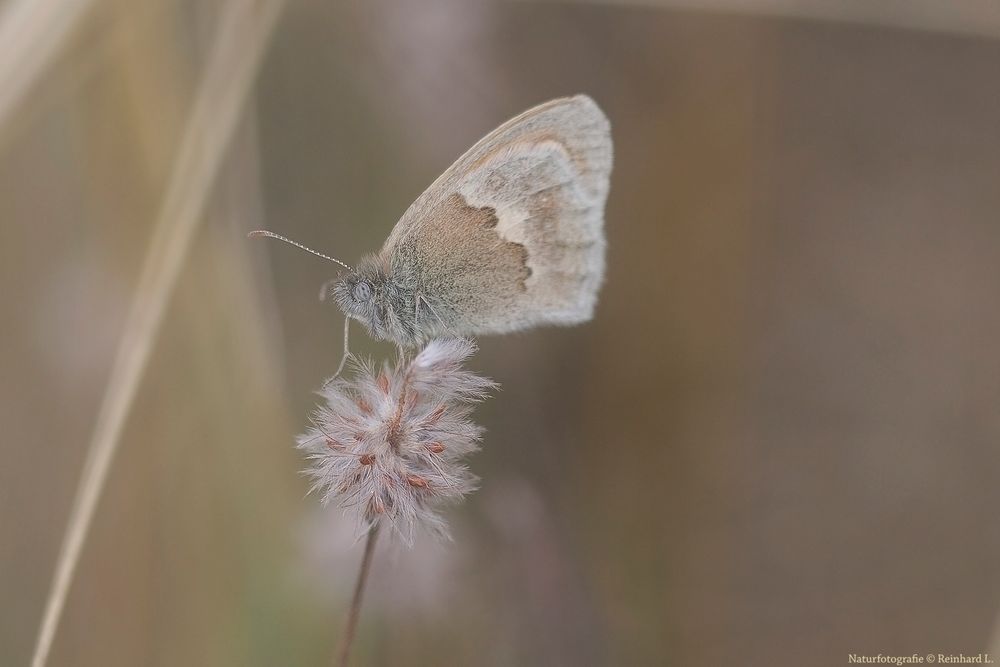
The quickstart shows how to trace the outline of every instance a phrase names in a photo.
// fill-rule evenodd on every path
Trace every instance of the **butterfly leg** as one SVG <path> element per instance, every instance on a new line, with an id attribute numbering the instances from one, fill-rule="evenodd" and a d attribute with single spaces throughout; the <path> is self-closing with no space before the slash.
<path id="1" fill-rule="evenodd" d="M 428 310 L 437 321 L 440 326 L 443 333 L 455 338 L 459 338 L 460 337 L 448 327 L 437 313 L 428 300 L 418 293 L 416 297 L 416 303 L 417 313 L 419 316 L 419 305 L 421 301 L 425 304 Z"/>
<path id="2" fill-rule="evenodd" d="M 342 358 L 334 375 L 327 379 L 322 386 L 324 390 L 328 385 L 339 377 L 343 370 L 349 358 L 352 356 L 349 349 L 349 331 L 350 317 L 346 316 L 345 317 L 343 345 L 344 345 Z"/>

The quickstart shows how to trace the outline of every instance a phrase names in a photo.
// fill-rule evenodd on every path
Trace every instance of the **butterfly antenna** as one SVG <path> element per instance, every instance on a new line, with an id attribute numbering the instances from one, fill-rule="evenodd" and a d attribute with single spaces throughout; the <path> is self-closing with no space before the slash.
<path id="1" fill-rule="evenodd" d="M 307 252 L 322 258 L 340 265 L 353 273 L 354 269 L 342 261 L 317 251 L 306 246 L 281 235 L 265 230 L 256 230 L 248 233 L 248 238 L 269 237 L 285 242 Z"/>

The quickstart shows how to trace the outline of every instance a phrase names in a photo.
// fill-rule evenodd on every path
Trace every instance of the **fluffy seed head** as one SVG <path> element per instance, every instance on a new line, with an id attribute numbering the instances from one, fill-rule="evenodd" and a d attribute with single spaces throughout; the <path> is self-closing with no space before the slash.
<path id="1" fill-rule="evenodd" d="M 457 501 L 474 488 L 477 480 L 462 463 L 463 457 L 478 448 L 482 429 L 470 421 L 471 404 L 485 398 L 496 384 L 461 368 L 463 361 L 475 351 L 475 344 L 462 338 L 430 341 L 413 359 L 401 359 L 376 371 L 372 365 L 360 364 L 352 380 L 338 379 L 325 386 L 321 393 L 326 403 L 315 412 L 312 427 L 298 439 L 298 447 L 306 452 L 311 464 L 306 473 L 314 480 L 312 489 L 321 492 L 324 504 L 336 500 L 347 512 L 355 515 L 366 527 L 386 520 L 405 541 L 411 542 L 416 524 L 446 536 L 446 524 L 436 510 L 444 503 Z"/>

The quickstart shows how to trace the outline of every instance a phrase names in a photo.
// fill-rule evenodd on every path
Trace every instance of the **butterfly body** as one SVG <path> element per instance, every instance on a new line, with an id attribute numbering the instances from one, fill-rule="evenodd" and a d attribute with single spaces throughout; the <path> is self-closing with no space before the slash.
<path id="1" fill-rule="evenodd" d="M 409 347 L 440 335 L 465 336 L 508 332 L 545 324 L 571 325 L 591 319 L 604 272 L 605 239 L 603 221 L 612 157 L 610 126 L 605 116 L 588 96 L 576 96 L 552 101 L 529 110 L 493 131 L 466 153 L 418 198 L 397 224 L 379 253 L 364 259 L 355 270 L 334 282 L 332 292 L 345 314 L 364 323 L 372 336 Z"/>

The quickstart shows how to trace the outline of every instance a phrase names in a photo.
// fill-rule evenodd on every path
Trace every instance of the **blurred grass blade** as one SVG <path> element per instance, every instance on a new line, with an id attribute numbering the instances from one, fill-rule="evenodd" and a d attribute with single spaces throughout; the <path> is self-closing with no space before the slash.
<path id="1" fill-rule="evenodd" d="M 73 575 L 118 443 L 172 293 L 204 210 L 204 206 L 252 85 L 266 43 L 284 0 L 231 0 L 223 9 L 198 91 L 186 126 L 161 208 L 98 417 L 56 567 L 54 579 L 42 621 L 32 664 L 41 667 L 46 663 Z"/>
<path id="2" fill-rule="evenodd" d="M 0 12 L 0 127 L 5 124 L 10 114 L 16 110 L 36 80 L 59 53 L 90 6 L 95 4 L 94 0 L 9 0 Z"/>

